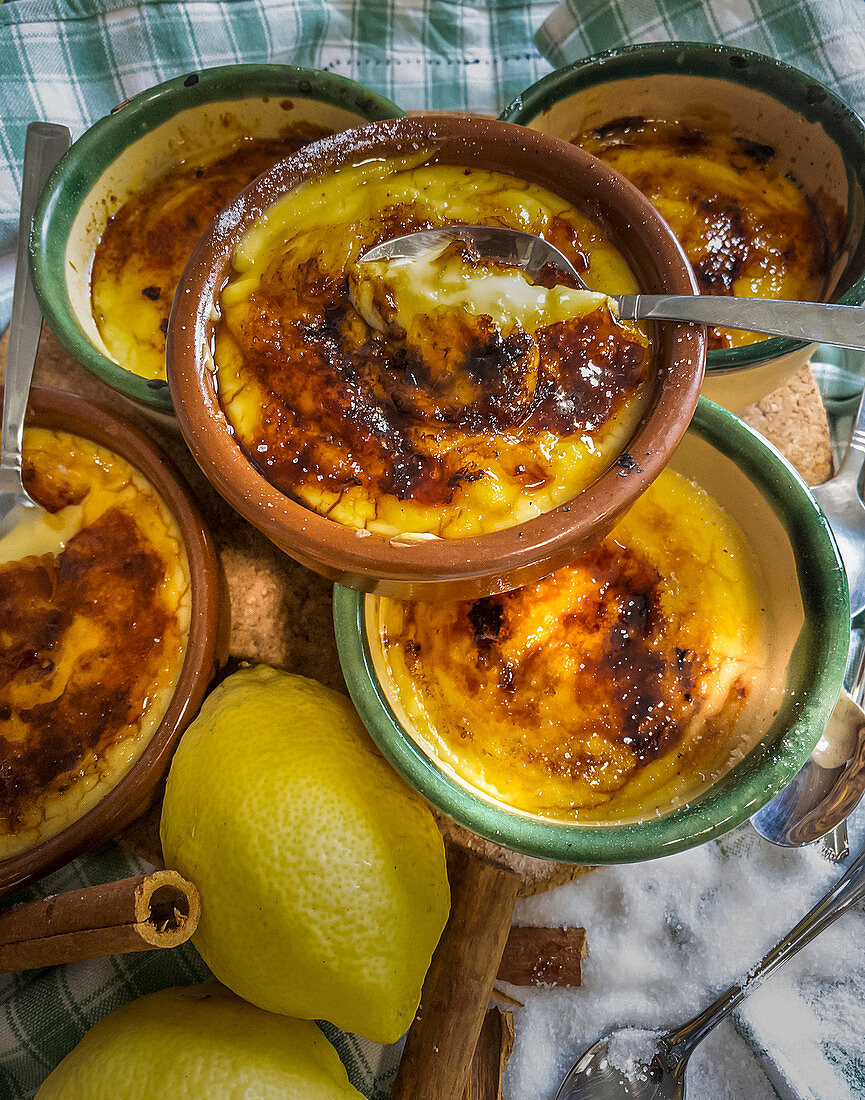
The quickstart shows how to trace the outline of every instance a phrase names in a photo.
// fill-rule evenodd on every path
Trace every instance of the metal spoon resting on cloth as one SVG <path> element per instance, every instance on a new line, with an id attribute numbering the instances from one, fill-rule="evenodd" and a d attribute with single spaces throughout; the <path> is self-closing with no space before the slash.
<path id="1" fill-rule="evenodd" d="M 734 297 L 636 294 L 608 296 L 617 304 L 619 316 L 627 320 L 671 320 L 719 326 L 865 350 L 865 308 L 858 306 Z M 552 244 L 532 234 L 507 228 L 473 225 L 455 225 L 424 230 L 397 237 L 373 247 L 360 257 L 360 263 L 418 256 L 452 241 L 463 241 L 474 247 L 480 257 L 521 268 L 531 277 L 538 277 L 543 269 L 551 265 L 570 275 L 582 289 L 590 289 L 568 259 Z"/>
<path id="2" fill-rule="evenodd" d="M 70 144 L 70 133 L 66 126 L 34 121 L 27 128 L 24 160 L 18 244 L 4 394 L 2 425 L 0 429 L 0 539 L 24 521 L 49 514 L 26 491 L 23 485 L 21 469 L 24 422 L 42 323 L 42 315 L 30 279 L 28 257 L 30 231 L 34 208 L 47 178 Z"/>

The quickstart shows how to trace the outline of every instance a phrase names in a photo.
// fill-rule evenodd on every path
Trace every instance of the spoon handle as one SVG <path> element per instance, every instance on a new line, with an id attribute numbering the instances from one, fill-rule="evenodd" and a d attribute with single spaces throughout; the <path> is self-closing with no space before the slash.
<path id="1" fill-rule="evenodd" d="M 7 491 L 21 491 L 21 450 L 25 415 L 42 322 L 40 309 L 29 274 L 29 243 L 32 219 L 37 200 L 49 175 L 70 144 L 70 133 L 67 127 L 35 121 L 28 126 L 26 137 L 16 264 L 4 396 L 2 427 L 0 431 L 0 489 Z M 63 263 L 63 257 L 57 257 L 58 266 Z"/>
<path id="2" fill-rule="evenodd" d="M 710 1006 L 669 1036 L 667 1043 L 671 1063 L 677 1065 L 684 1061 L 704 1036 L 789 959 L 865 895 L 865 851 L 863 851 L 838 881 L 795 927 L 751 969 L 742 981 L 732 986 L 718 997 Z"/>
<path id="3" fill-rule="evenodd" d="M 620 317 L 630 320 L 650 319 L 687 321 L 846 347 L 865 349 L 865 309 L 861 306 L 716 296 L 644 295 L 616 295 Z"/>

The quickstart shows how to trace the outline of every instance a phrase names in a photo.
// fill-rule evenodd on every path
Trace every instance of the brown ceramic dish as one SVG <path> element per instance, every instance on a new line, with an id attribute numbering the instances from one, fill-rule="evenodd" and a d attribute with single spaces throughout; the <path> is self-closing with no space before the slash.
<path id="1" fill-rule="evenodd" d="M 309 568 L 348 586 L 385 595 L 419 599 L 471 599 L 531 582 L 587 549 L 609 531 L 615 519 L 661 471 L 687 428 L 696 405 L 705 361 L 705 333 L 701 327 L 671 324 L 655 328 L 655 369 L 645 411 L 626 449 L 634 464 L 612 465 L 591 486 L 565 504 L 517 526 L 472 538 L 414 541 L 359 532 L 326 519 L 283 494 L 254 469 L 233 438 L 219 402 L 209 358 L 215 304 L 242 236 L 275 200 L 304 181 L 371 158 L 400 156 L 430 146 L 438 163 L 500 171 L 546 187 L 597 221 L 626 261 L 644 292 L 696 293 L 691 271 L 677 242 L 655 210 L 626 180 L 581 150 L 521 127 L 479 118 L 418 116 L 375 123 L 319 142 L 260 177 L 228 206 L 191 258 L 177 291 L 169 327 L 167 355 L 171 393 L 182 432 L 202 470 L 226 500 L 284 551 Z"/>
<path id="2" fill-rule="evenodd" d="M 198 710 L 216 670 L 227 658 L 228 630 L 228 603 L 213 542 L 175 467 L 140 433 L 101 406 L 58 391 L 36 389 L 32 390 L 26 425 L 69 432 L 108 448 L 138 469 L 150 482 L 170 510 L 182 534 L 188 556 L 192 601 L 186 652 L 176 686 L 166 712 L 143 751 L 128 773 L 88 812 L 54 836 L 40 844 L 0 862 L 0 896 L 18 888 L 116 835 L 145 810 L 157 785 L 164 774 L 179 737 Z"/>

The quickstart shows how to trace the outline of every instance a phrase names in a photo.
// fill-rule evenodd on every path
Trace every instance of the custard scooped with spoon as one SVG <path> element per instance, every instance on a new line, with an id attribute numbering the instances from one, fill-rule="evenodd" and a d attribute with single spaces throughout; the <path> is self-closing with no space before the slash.
<path id="1" fill-rule="evenodd" d="M 572 264 L 588 270 L 595 285 L 634 285 L 626 264 L 596 225 L 553 193 L 496 172 L 426 163 L 421 155 L 350 167 L 287 194 L 245 238 L 235 259 L 235 271 L 222 292 L 213 354 L 221 405 L 250 461 L 277 487 L 328 519 L 377 534 L 450 538 L 470 536 L 525 522 L 563 503 L 586 487 L 624 451 L 641 415 L 653 358 L 647 335 L 636 326 L 621 322 L 603 294 L 567 286 L 536 286 L 518 269 L 454 241 L 411 261 L 355 262 L 365 249 L 398 231 L 477 216 L 515 225 L 526 224 L 568 250 Z"/>

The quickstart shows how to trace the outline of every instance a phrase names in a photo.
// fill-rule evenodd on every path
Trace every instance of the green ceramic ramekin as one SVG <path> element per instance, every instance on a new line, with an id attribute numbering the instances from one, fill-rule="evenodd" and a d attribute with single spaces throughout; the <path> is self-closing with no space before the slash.
<path id="1" fill-rule="evenodd" d="M 705 124 L 707 117 L 728 120 L 734 134 L 774 147 L 779 170 L 792 172 L 820 210 L 837 257 L 829 300 L 857 305 L 865 301 L 865 123 L 845 102 L 814 78 L 786 64 L 754 52 L 706 43 L 670 42 L 638 45 L 590 57 L 551 73 L 523 92 L 499 116 L 565 140 L 619 118 L 644 117 Z M 709 351 L 703 394 L 731 408 L 740 409 L 771 392 L 808 361 L 816 345 L 777 337 L 739 348 Z"/>
<path id="2" fill-rule="evenodd" d="M 398 772 L 435 806 L 468 829 L 507 848 L 535 856 L 583 864 L 628 862 L 658 857 L 703 843 L 744 821 L 787 784 L 805 762 L 824 729 L 840 692 L 848 649 L 850 622 L 846 577 L 829 526 L 801 478 L 779 452 L 733 414 L 702 398 L 691 427 L 669 465 L 708 491 L 740 525 L 756 557 L 768 619 L 766 632 L 773 654 L 766 683 L 777 690 L 777 714 L 749 753 L 703 794 L 661 816 L 625 824 L 563 824 L 505 809 L 448 775 L 399 722 L 377 668 L 368 626 L 375 597 L 337 586 L 334 595 L 336 635 L 341 664 L 351 696 L 371 736 Z"/>
<path id="3" fill-rule="evenodd" d="M 180 156 L 185 157 L 225 141 L 235 133 L 273 138 L 293 123 L 314 123 L 335 131 L 404 114 L 396 104 L 353 81 L 327 72 L 290 66 L 249 64 L 220 67 L 191 72 L 144 91 L 92 126 L 72 146 L 50 178 L 37 206 L 31 240 L 31 268 L 36 292 L 49 325 L 69 351 L 97 377 L 160 419 L 174 418 L 167 382 L 140 378 L 111 358 L 101 341 L 90 307 L 90 273 L 94 250 L 109 217 L 130 194 L 171 168 Z"/>

